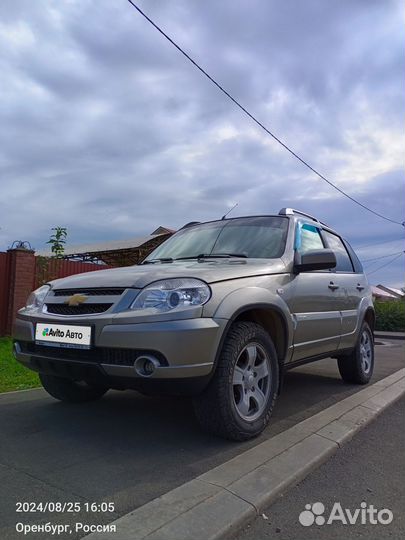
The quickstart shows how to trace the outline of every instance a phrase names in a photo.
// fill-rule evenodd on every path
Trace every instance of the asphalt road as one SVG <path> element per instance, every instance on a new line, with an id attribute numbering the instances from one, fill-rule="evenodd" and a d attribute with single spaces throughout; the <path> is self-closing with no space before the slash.
<path id="1" fill-rule="evenodd" d="M 310 540 L 337 539 L 354 540 L 360 538 L 371 540 L 399 539 L 405 537 L 405 485 L 404 481 L 405 473 L 404 448 L 405 444 L 404 418 L 405 410 L 405 397 L 390 407 L 324 464 L 265 510 L 262 515 L 233 538 L 233 540 L 262 540 L 267 538 L 289 540 Z M 343 509 L 350 509 L 352 513 L 364 502 L 378 509 L 389 509 L 393 514 L 393 522 L 385 524 L 367 522 L 363 525 L 359 518 L 356 524 L 343 524 L 340 518 L 328 524 L 328 518 L 333 507 L 337 501 Z M 306 504 L 311 504 L 321 502 L 326 509 L 322 515 L 327 522 L 320 525 L 314 524 L 303 526 L 298 519 Z M 340 510 L 335 511 L 335 516 L 340 516 Z M 387 514 L 383 519 L 390 518 Z"/>
<path id="2" fill-rule="evenodd" d="M 357 386 L 345 384 L 341 380 L 334 360 L 323 360 L 288 373 L 283 392 L 277 403 L 271 424 L 261 437 L 248 443 L 231 443 L 202 433 L 193 415 L 190 402 L 186 399 L 144 397 L 134 392 L 110 392 L 99 402 L 77 405 L 69 405 L 55 401 L 41 390 L 30 391 L 0 396 L 0 496 L 2 503 L 0 510 L 0 538 L 6 540 L 22 537 L 15 530 L 15 523 L 73 523 L 79 521 L 86 523 L 106 523 L 187 481 L 338 401 L 359 390 Z M 52 514 L 48 513 L 15 513 L 17 501 L 89 502 L 98 501 L 115 502 L 115 511 L 111 513 Z M 374 382 L 404 367 L 404 342 L 393 341 L 385 346 L 377 346 Z M 33 538 L 42 538 L 37 534 Z"/>

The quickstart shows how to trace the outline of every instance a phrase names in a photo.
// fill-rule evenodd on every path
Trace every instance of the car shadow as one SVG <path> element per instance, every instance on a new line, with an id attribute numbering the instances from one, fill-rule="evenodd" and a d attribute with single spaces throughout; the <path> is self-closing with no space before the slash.
<path id="1" fill-rule="evenodd" d="M 278 398 L 270 425 L 259 438 L 243 443 L 230 442 L 205 433 L 201 430 L 193 413 L 191 400 L 186 398 L 160 397 L 148 397 L 132 391 L 110 391 L 99 401 L 81 404 L 68 404 L 59 402 L 47 396 L 4 404 L 0 409 L 0 420 L 2 427 L 2 444 L 0 450 L 0 462 L 26 474 L 64 490 L 88 498 L 115 497 L 121 504 L 120 509 L 132 508 L 162 494 L 229 459 L 357 391 L 359 386 L 342 383 L 335 361 L 325 360 L 286 373 L 282 394 Z"/>
<path id="2" fill-rule="evenodd" d="M 54 447 L 57 458 L 48 456 L 48 469 L 54 464 L 56 468 L 70 467 L 73 462 L 92 457 L 119 455 L 119 459 L 143 462 L 147 456 L 150 463 L 158 459 L 164 462 L 176 454 L 190 457 L 190 463 L 198 463 L 217 459 L 219 452 L 226 458 L 240 451 L 241 446 L 247 448 L 289 427 L 300 418 L 304 418 L 338 399 L 347 392 L 353 391 L 351 385 L 345 385 L 333 374 L 319 374 L 302 371 L 291 371 L 286 374 L 283 390 L 277 401 L 270 426 L 258 439 L 244 443 L 230 442 L 203 432 L 194 416 L 191 399 L 178 397 L 148 397 L 133 391 L 110 391 L 99 401 L 80 404 L 67 404 L 48 398 L 30 404 L 24 412 L 25 437 L 38 447 L 39 457 L 41 461 L 41 440 L 50 447 Z M 68 454 L 65 460 L 63 454 Z"/>
<path id="3" fill-rule="evenodd" d="M 191 399 L 183 397 L 163 397 L 145 396 L 133 391 L 110 391 L 104 398 L 96 402 L 81 404 L 69 404 L 51 401 L 42 406 L 42 413 L 46 412 L 53 419 L 48 423 L 47 432 L 52 431 L 56 437 L 65 437 L 70 434 L 72 438 L 77 439 L 97 448 L 109 447 L 120 448 L 120 452 L 132 454 L 145 446 L 152 455 L 157 445 L 160 453 L 163 446 L 188 449 L 194 452 L 202 446 L 206 455 L 236 444 L 205 433 L 201 430 L 193 413 Z M 313 414 L 314 408 L 320 410 L 354 391 L 357 386 L 344 384 L 338 375 L 326 372 L 322 374 L 314 373 L 312 367 L 306 371 L 291 371 L 286 374 L 282 392 L 277 401 L 270 428 L 259 439 L 264 439 L 276 431 L 282 430 L 287 420 L 291 417 L 295 418 L 298 414 L 303 417 Z M 252 443 L 257 444 L 258 438 Z M 109 434 L 106 438 L 106 428 Z"/>

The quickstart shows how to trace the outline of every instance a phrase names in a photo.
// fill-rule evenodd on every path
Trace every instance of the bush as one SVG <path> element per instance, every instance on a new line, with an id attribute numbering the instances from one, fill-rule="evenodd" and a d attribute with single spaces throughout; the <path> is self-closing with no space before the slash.
<path id="1" fill-rule="evenodd" d="M 405 331 L 405 302 L 401 299 L 396 301 L 388 301 L 384 302 L 376 301 L 374 305 L 376 313 L 376 330 L 383 331 Z"/>

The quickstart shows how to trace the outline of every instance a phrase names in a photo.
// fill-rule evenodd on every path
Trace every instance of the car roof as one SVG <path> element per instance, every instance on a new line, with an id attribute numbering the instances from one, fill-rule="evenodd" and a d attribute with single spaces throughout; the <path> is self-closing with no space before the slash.
<path id="1" fill-rule="evenodd" d="M 178 230 L 177 232 L 183 231 L 183 230 L 201 225 L 218 222 L 218 223 L 227 221 L 248 219 L 255 218 L 272 218 L 276 217 L 281 218 L 286 218 L 295 223 L 300 222 L 309 224 L 336 235 L 346 243 L 350 245 L 350 243 L 347 239 L 334 229 L 328 225 L 320 221 L 316 218 L 308 214 L 299 212 L 294 210 L 290 213 L 280 213 L 284 210 L 292 210 L 290 209 L 283 209 L 277 214 L 263 214 L 244 216 L 227 217 L 219 219 L 202 222 L 193 221 L 188 223 Z M 353 251 L 353 248 L 350 246 Z"/>
<path id="2" fill-rule="evenodd" d="M 335 230 L 326 224 L 316 219 L 311 216 L 301 213 L 295 213 L 293 214 L 263 214 L 242 216 L 238 216 L 214 220 L 199 222 L 193 221 L 183 226 L 180 230 L 206 224 L 219 222 L 226 222 L 238 220 L 242 220 L 258 218 L 286 218 L 290 220 L 305 222 L 329 231 L 340 236 Z"/>

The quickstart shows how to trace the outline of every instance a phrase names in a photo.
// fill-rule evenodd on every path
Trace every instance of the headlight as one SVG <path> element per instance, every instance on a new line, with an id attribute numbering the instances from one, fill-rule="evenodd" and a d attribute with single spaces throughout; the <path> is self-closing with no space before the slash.
<path id="1" fill-rule="evenodd" d="M 50 285 L 45 285 L 40 287 L 31 293 L 26 303 L 25 309 L 31 311 L 41 311 L 46 296 L 50 289 Z"/>
<path id="2" fill-rule="evenodd" d="M 211 293 L 209 286 L 205 282 L 192 278 L 176 278 L 155 282 L 144 288 L 130 307 L 134 310 L 151 309 L 160 312 L 166 312 L 176 308 L 182 308 L 203 305 L 209 300 Z"/>

